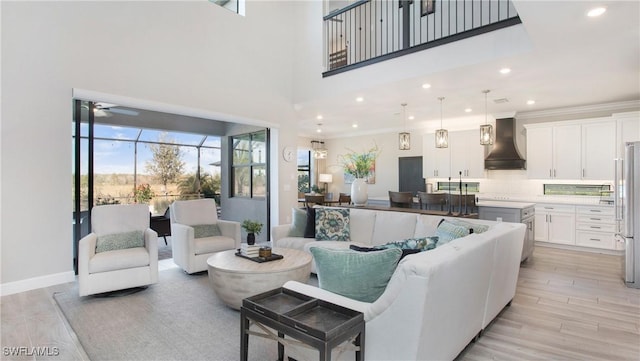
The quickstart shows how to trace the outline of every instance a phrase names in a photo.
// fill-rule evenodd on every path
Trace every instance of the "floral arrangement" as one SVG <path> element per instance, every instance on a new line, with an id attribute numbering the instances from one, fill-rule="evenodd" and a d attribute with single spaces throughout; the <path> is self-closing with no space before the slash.
<path id="1" fill-rule="evenodd" d="M 137 203 L 146 203 L 150 201 L 155 195 L 151 188 L 149 184 L 141 184 L 136 187 L 136 188 L 134 192 L 134 198 Z"/>
<path id="2" fill-rule="evenodd" d="M 345 173 L 353 176 L 356 178 L 365 178 L 369 176 L 375 164 L 375 161 L 380 154 L 380 150 L 376 144 L 375 146 L 364 152 L 358 153 L 349 149 L 349 153 L 339 156 L 339 161 L 342 165 Z"/>
<path id="3" fill-rule="evenodd" d="M 241 227 L 248 233 L 253 233 L 258 236 L 261 231 L 263 224 L 257 221 L 249 220 L 247 219 L 242 222 Z"/>

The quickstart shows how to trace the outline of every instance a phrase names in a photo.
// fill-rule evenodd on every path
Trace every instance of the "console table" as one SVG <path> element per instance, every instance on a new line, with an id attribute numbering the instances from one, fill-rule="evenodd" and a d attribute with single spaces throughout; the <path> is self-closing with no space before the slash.
<path id="1" fill-rule="evenodd" d="M 319 351 L 319 361 L 331 360 L 332 349 L 339 347 L 348 347 L 355 350 L 355 361 L 364 361 L 365 331 L 365 325 L 364 318 L 362 313 L 299 293 L 282 287 L 244 299 L 241 309 L 241 337 L 240 360 L 246 361 L 248 357 L 248 344 L 250 335 L 272 339 L 278 341 L 278 361 L 284 361 L 284 346 L 313 347 Z M 251 321 L 264 332 L 262 333 L 250 330 Z M 353 345 L 341 345 L 346 341 L 353 339 Z"/>

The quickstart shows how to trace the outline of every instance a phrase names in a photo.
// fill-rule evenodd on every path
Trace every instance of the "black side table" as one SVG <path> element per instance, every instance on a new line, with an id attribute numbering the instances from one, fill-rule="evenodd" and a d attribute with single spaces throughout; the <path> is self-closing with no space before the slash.
<path id="1" fill-rule="evenodd" d="M 359 312 L 283 288 L 279 288 L 244 299 L 241 309 L 241 336 L 240 361 L 246 361 L 248 357 L 248 349 L 249 335 L 278 340 L 278 360 L 283 361 L 285 344 L 296 341 L 284 338 L 285 335 L 319 350 L 319 360 L 331 360 L 331 350 L 348 340 L 353 339 L 356 361 L 364 361 L 365 333 L 365 324 L 363 314 Z M 251 322 L 256 323 L 265 333 L 260 333 L 248 330 Z M 276 329 L 276 335 L 266 328 Z"/>

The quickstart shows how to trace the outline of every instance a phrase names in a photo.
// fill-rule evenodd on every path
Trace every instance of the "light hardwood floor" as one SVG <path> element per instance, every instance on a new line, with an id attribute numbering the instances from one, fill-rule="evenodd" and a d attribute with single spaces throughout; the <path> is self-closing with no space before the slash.
<path id="1" fill-rule="evenodd" d="M 517 293 L 511 306 L 505 309 L 485 331 L 478 341 L 469 345 L 457 359 L 466 360 L 640 360 L 640 290 L 626 288 L 621 279 L 621 257 L 541 247 L 536 247 L 532 258 L 521 266 Z M 52 298 L 52 293 L 69 289 L 67 284 L 1 297 L 0 327 L 2 352 L 0 360 L 27 360 L 44 359 L 69 360 L 89 360 Z M 60 356 L 42 357 L 29 356 L 13 357 L 5 355 L 5 347 L 21 347 L 57 347 Z M 171 267 L 172 261 L 161 261 L 161 268 Z"/>

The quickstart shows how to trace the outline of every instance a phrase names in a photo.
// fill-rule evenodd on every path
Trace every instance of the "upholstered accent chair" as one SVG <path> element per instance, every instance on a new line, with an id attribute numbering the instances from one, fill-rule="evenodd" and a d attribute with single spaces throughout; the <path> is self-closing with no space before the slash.
<path id="1" fill-rule="evenodd" d="M 147 205 L 135 204 L 133 205 L 104 205 L 94 207 L 91 212 L 91 220 L 92 232 L 80 240 L 78 251 L 78 273 L 79 295 L 83 296 L 130 288 L 150 285 L 158 282 L 158 256 L 157 233 L 150 228 L 149 209 Z"/>
<path id="2" fill-rule="evenodd" d="M 173 202 L 170 209 L 173 261 L 186 272 L 190 274 L 207 270 L 207 259 L 213 254 L 217 252 L 236 249 L 240 248 L 241 238 L 241 227 L 239 222 L 222 220 L 218 220 L 215 200 L 211 198 L 193 200 L 179 201 Z"/>

